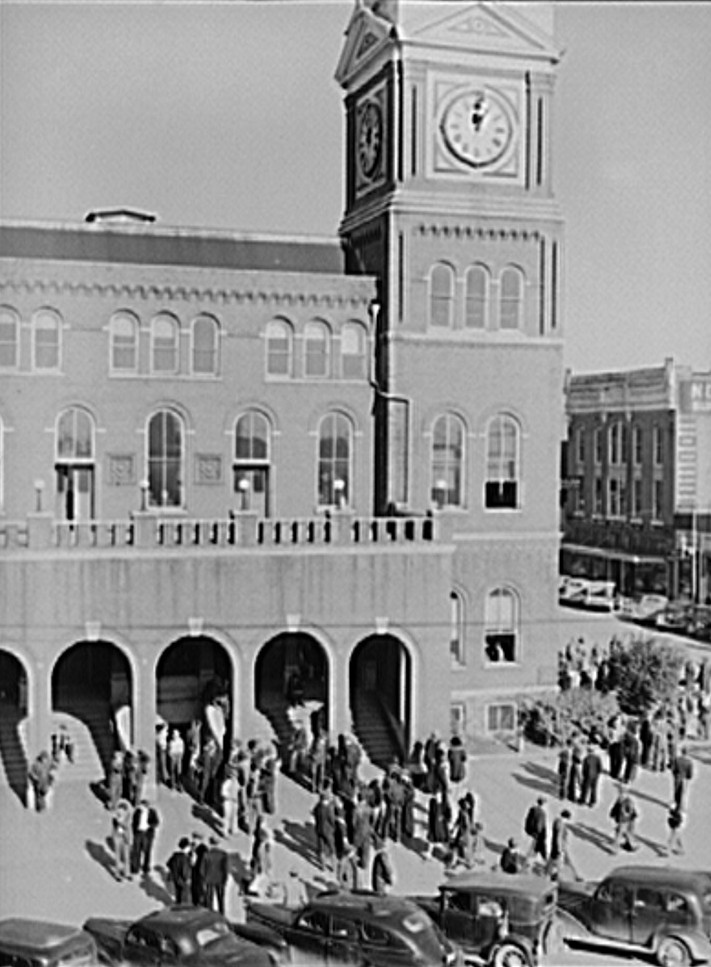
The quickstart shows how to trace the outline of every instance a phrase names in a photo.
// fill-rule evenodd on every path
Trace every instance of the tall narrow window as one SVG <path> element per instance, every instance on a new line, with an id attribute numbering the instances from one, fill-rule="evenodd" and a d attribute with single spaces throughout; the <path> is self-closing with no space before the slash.
<path id="1" fill-rule="evenodd" d="M 446 263 L 437 263 L 432 268 L 430 278 L 430 325 L 434 326 L 451 328 L 453 323 L 454 305 L 454 270 Z"/>
<path id="2" fill-rule="evenodd" d="M 42 309 L 33 316 L 33 369 L 44 371 L 53 371 L 60 369 L 61 327 L 61 320 L 58 314 L 52 310 Z"/>
<path id="3" fill-rule="evenodd" d="M 87 411 L 79 407 L 70 407 L 62 412 L 57 420 L 55 439 L 55 470 L 59 517 L 68 521 L 92 519 L 95 512 L 95 463 L 94 448 L 95 432 L 93 419 Z"/>
<path id="4" fill-rule="evenodd" d="M 653 464 L 658 467 L 663 465 L 664 459 L 664 455 L 663 436 L 661 427 L 658 425 L 654 425 L 653 430 Z"/>
<path id="5" fill-rule="evenodd" d="M 0 369 L 12 369 L 17 368 L 19 359 L 19 317 L 15 311 L 5 306 L 0 306 Z"/>
<path id="6" fill-rule="evenodd" d="M 330 363 L 330 332 L 324 322 L 314 321 L 306 324 L 304 331 L 304 372 L 307 377 L 325 377 L 329 375 Z"/>
<path id="7" fill-rule="evenodd" d="M 507 267 L 502 273 L 500 281 L 500 310 L 499 325 L 502 330 L 515 330 L 522 328 L 523 318 L 523 303 L 524 281 L 522 272 L 518 269 L 513 267 Z"/>
<path id="8" fill-rule="evenodd" d="M 594 464 L 601 467 L 603 459 L 603 434 L 601 426 L 594 429 L 593 440 Z"/>
<path id="9" fill-rule="evenodd" d="M 268 517 L 270 513 L 269 491 L 271 436 L 269 423 L 266 417 L 259 411 L 251 410 L 238 417 L 235 429 L 235 454 L 233 466 L 233 485 L 235 493 L 239 495 L 240 509 L 254 511 L 261 516 Z"/>
<path id="10" fill-rule="evenodd" d="M 267 325 L 266 336 L 267 358 L 267 374 L 271 376 L 284 377 L 292 376 L 293 331 L 291 325 L 283 320 L 277 319 L 272 321 Z"/>
<path id="11" fill-rule="evenodd" d="M 609 429 L 608 444 L 608 458 L 610 466 L 622 466 L 626 461 L 627 437 L 626 430 L 626 426 L 623 422 L 619 420 L 611 424 Z"/>
<path id="12" fill-rule="evenodd" d="M 496 588 L 488 594 L 485 606 L 485 653 L 488 661 L 498 663 L 517 661 L 519 607 L 517 594 L 508 588 Z"/>
<path id="13" fill-rule="evenodd" d="M 431 479 L 431 500 L 434 505 L 440 507 L 463 505 L 464 429 L 461 419 L 453 414 L 445 414 L 435 421 L 432 434 Z"/>
<path id="14" fill-rule="evenodd" d="M 518 506 L 519 494 L 519 429 L 517 424 L 510 416 L 498 415 L 489 424 L 487 435 L 487 451 L 485 493 L 485 508 L 490 509 L 514 509 Z"/>
<path id="15" fill-rule="evenodd" d="M 340 507 L 349 505 L 351 501 L 352 428 L 349 421 L 343 414 L 331 413 L 322 418 L 319 428 L 318 447 L 318 506 L 323 507 Z"/>
<path id="16" fill-rule="evenodd" d="M 469 268 L 466 275 L 465 324 L 466 328 L 483 329 L 487 328 L 489 280 L 488 271 L 482 266 L 476 265 Z"/>
<path id="17" fill-rule="evenodd" d="M 151 364 L 152 372 L 164 374 L 174 374 L 178 372 L 179 350 L 179 329 L 177 321 L 172 317 L 165 314 L 161 314 L 153 319 L 151 329 Z"/>
<path id="18" fill-rule="evenodd" d="M 461 667 L 464 663 L 464 640 L 463 631 L 464 627 L 463 612 L 463 608 L 461 596 L 456 592 L 452 591 L 450 594 L 450 656 L 451 664 L 455 667 Z"/>
<path id="19" fill-rule="evenodd" d="M 200 316 L 193 321 L 192 328 L 192 372 L 197 375 L 214 376 L 219 375 L 219 364 L 220 330 L 216 320 L 209 316 Z"/>
<path id="20" fill-rule="evenodd" d="M 575 435 L 575 454 L 576 468 L 578 472 L 582 472 L 585 465 L 585 428 L 580 426 L 576 428 Z"/>
<path id="21" fill-rule="evenodd" d="M 363 379 L 366 375 L 366 349 L 367 341 L 365 328 L 359 323 L 348 323 L 343 326 L 341 337 L 341 356 L 342 376 L 347 379 Z"/>
<path id="22" fill-rule="evenodd" d="M 654 478 L 652 488 L 652 517 L 654 521 L 660 521 L 664 520 L 664 479 Z"/>
<path id="23" fill-rule="evenodd" d="M 184 429 L 181 418 L 171 410 L 160 410 L 149 419 L 148 430 L 147 464 L 148 468 L 149 500 L 151 506 L 169 508 L 182 507 L 183 500 Z"/>
<path id="24" fill-rule="evenodd" d="M 633 464 L 638 467 L 642 465 L 643 449 L 643 439 L 642 428 L 636 424 L 632 429 L 632 454 Z"/>
<path id="25" fill-rule="evenodd" d="M 119 312 L 112 316 L 110 323 L 110 361 L 112 373 L 136 373 L 138 363 L 138 321 L 132 314 L 125 312 Z"/>

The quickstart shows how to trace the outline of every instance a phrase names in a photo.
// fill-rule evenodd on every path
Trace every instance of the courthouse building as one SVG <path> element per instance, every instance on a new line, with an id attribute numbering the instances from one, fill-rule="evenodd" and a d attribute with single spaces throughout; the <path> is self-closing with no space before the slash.
<path id="1" fill-rule="evenodd" d="M 632 370 L 567 376 L 566 387 L 567 432 L 565 468 L 566 492 L 562 568 L 564 573 L 614 581 L 620 594 L 630 597 L 652 592 L 699 603 L 709 602 L 711 565 L 711 373 L 696 372 L 669 359 L 661 366 Z"/>
<path id="2" fill-rule="evenodd" d="M 183 727 L 219 694 L 228 696 L 230 734 L 284 733 L 287 696 L 294 673 L 331 734 L 354 730 L 375 759 L 402 752 L 414 739 L 455 727 L 466 736 L 511 730 L 518 696 L 552 686 L 557 672 L 556 594 L 559 541 L 559 446 L 563 431 L 562 221 L 551 181 L 554 80 L 560 55 L 552 37 L 552 6 L 368 1 L 354 7 L 335 76 L 346 98 L 345 209 L 334 239 L 273 237 L 171 228 L 137 211 L 96 212 L 75 224 L 3 223 L 0 271 L 0 753 L 30 757 L 46 744 L 59 713 L 88 732 L 102 756 L 115 739 L 151 751 L 157 717 Z"/>

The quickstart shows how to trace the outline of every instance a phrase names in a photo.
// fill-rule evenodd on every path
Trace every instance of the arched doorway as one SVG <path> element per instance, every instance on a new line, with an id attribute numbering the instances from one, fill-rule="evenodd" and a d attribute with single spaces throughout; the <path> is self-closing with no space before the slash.
<path id="1" fill-rule="evenodd" d="M 358 645 L 351 656 L 349 671 L 349 698 L 354 730 L 373 763 L 386 767 L 395 760 L 404 761 L 410 744 L 411 715 L 412 663 L 409 653 L 398 638 L 388 634 L 371 636 Z"/>
<path id="2" fill-rule="evenodd" d="M 131 670 L 128 658 L 116 645 L 105 640 L 79 642 L 69 647 L 57 660 L 51 673 L 52 707 L 55 728 L 64 726 L 69 730 L 75 749 L 75 762 L 83 765 L 79 773 L 83 778 L 87 768 L 99 767 L 105 772 L 115 749 L 132 745 L 131 718 L 133 687 Z"/>
<path id="3" fill-rule="evenodd" d="M 20 723 L 26 718 L 28 711 L 27 696 L 28 682 L 26 670 L 19 659 L 8 651 L 0 649 L 0 761 L 6 782 L 24 803 L 26 793 L 28 764 L 25 744 L 21 732 Z"/>
<path id="4" fill-rule="evenodd" d="M 329 661 L 325 649 L 313 636 L 302 632 L 285 632 L 272 639 L 261 648 L 255 665 L 254 688 L 255 706 L 271 723 L 283 751 L 293 736 L 294 714 L 302 721 L 310 735 L 328 730 L 330 719 L 329 696 Z"/>
<path id="5" fill-rule="evenodd" d="M 158 662 L 156 673 L 156 708 L 159 719 L 163 719 L 171 729 L 178 727 L 187 743 L 187 732 L 193 722 L 200 721 L 202 740 L 212 733 L 223 752 L 231 737 L 233 679 L 232 660 L 223 645 L 209 637 L 198 635 L 180 638 L 165 649 Z"/>

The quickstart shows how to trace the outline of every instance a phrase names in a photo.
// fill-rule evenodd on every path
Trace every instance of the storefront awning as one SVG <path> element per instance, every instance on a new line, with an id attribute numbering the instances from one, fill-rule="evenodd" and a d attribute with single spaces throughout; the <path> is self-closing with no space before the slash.
<path id="1" fill-rule="evenodd" d="M 650 565 L 666 565 L 668 561 L 667 557 L 650 555 L 636 554 L 616 549 L 595 547 L 563 542 L 561 546 L 562 550 L 609 560 L 616 560 L 637 565 L 641 564 Z"/>

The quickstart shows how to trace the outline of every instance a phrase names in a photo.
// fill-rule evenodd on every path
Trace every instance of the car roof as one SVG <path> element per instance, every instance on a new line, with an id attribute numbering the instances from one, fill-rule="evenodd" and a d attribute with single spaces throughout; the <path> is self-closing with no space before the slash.
<path id="1" fill-rule="evenodd" d="M 18 945 L 38 951 L 45 951 L 58 946 L 75 937 L 89 937 L 79 927 L 45 921 L 18 917 L 0 921 L 0 943 Z"/>
<path id="2" fill-rule="evenodd" d="M 391 896 L 384 896 L 367 890 L 357 891 L 343 891 L 333 890 L 320 893 L 314 897 L 308 905 L 311 909 L 319 909 L 336 916 L 348 912 L 372 917 L 377 920 L 390 919 L 399 919 L 412 913 L 422 913 L 421 908 L 413 902 L 403 897 Z"/>
<path id="3" fill-rule="evenodd" d="M 205 908 L 188 905 L 180 905 L 157 910 L 142 918 L 137 922 L 164 928 L 189 927 L 193 929 L 203 923 L 213 923 L 216 919 L 220 919 L 220 915 Z"/>
<path id="4" fill-rule="evenodd" d="M 609 874 L 607 879 L 613 878 L 623 881 L 691 889 L 703 889 L 708 890 L 711 886 L 711 871 L 692 871 L 669 867 L 657 867 L 638 865 L 617 868 Z"/>
<path id="5" fill-rule="evenodd" d="M 512 875 L 499 870 L 485 871 L 464 872 L 450 877 L 438 886 L 440 890 L 456 890 L 478 892 L 492 892 L 522 895 L 533 895 L 537 898 L 544 894 L 556 889 L 555 884 L 546 878 L 529 874 L 520 874 Z"/>

